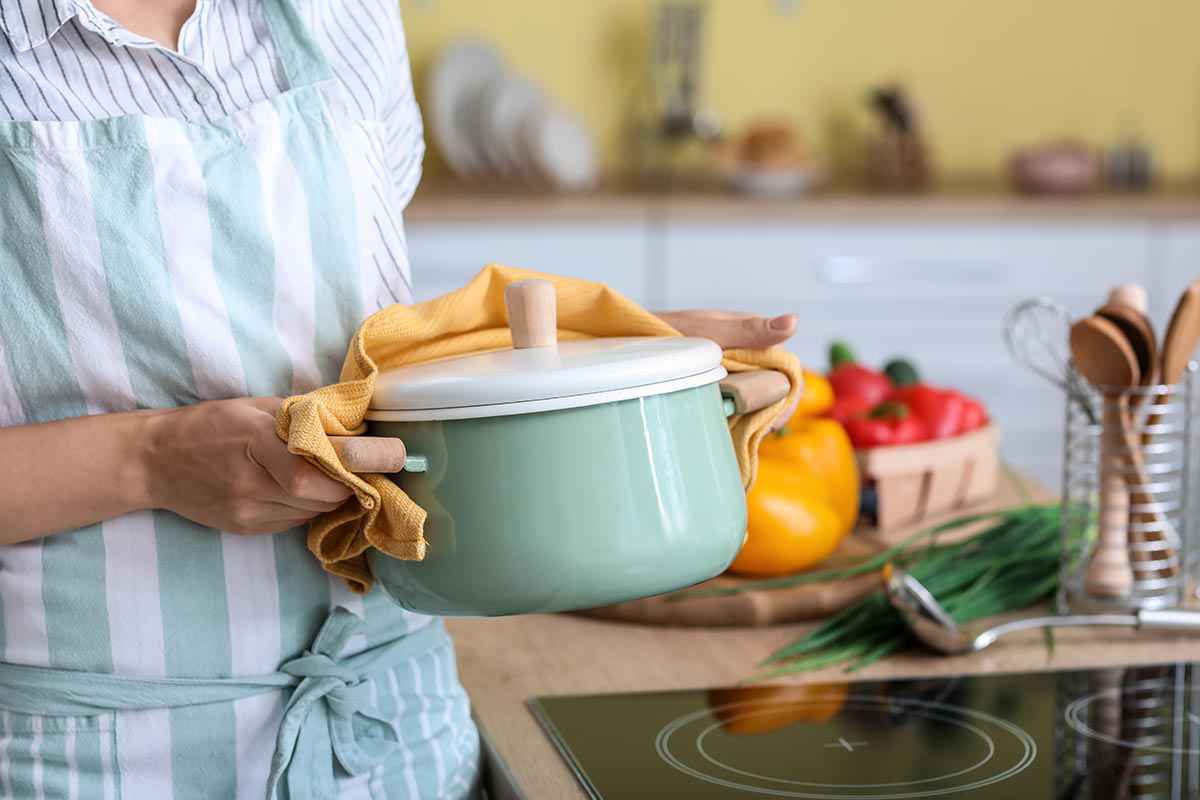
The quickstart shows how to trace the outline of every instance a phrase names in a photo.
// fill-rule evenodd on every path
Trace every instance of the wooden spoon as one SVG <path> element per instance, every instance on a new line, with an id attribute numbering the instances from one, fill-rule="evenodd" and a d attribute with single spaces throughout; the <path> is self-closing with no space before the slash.
<path id="1" fill-rule="evenodd" d="M 1168 326 L 1162 350 L 1162 382 L 1167 385 L 1173 385 L 1181 380 L 1200 342 L 1200 279 L 1186 288 L 1178 301 Z"/>
<path id="2" fill-rule="evenodd" d="M 1106 319 L 1094 315 L 1076 321 L 1070 329 L 1070 345 L 1075 368 L 1099 390 L 1124 390 L 1140 383 L 1140 373 L 1137 357 L 1131 345 L 1117 325 Z"/>
<path id="3" fill-rule="evenodd" d="M 1180 382 L 1200 342 L 1200 281 L 1195 281 L 1184 290 L 1177 303 L 1167 328 L 1160 355 L 1161 363 L 1159 378 L 1164 388 L 1156 394 L 1145 423 L 1145 430 L 1152 431 L 1154 427 L 1162 423 L 1165 408 L 1170 402 L 1170 387 Z M 1162 570 L 1163 576 L 1170 577 L 1177 573 L 1178 566 L 1173 549 L 1167 543 L 1162 549 L 1153 553 L 1153 559 L 1166 561 L 1169 565 Z M 1150 521 L 1158 522 L 1158 530 L 1150 532 L 1146 540 L 1164 541 L 1169 527 L 1160 515 L 1140 515 L 1135 515 L 1135 521 L 1142 522 Z M 1143 433 L 1142 445 L 1152 444 L 1155 433 Z M 1153 502 L 1152 497 L 1139 496 L 1132 499 L 1134 503 Z"/>
<path id="4" fill-rule="evenodd" d="M 1140 386 L 1149 387 L 1154 385 L 1159 375 L 1159 356 L 1156 335 L 1152 324 L 1144 313 L 1130 305 L 1110 302 L 1096 311 L 1096 315 L 1106 319 L 1117 327 L 1128 342 L 1135 356 L 1140 371 Z"/>
<path id="5" fill-rule="evenodd" d="M 1143 389 L 1148 389 L 1156 384 L 1159 374 L 1159 358 L 1156 336 L 1152 325 L 1144 314 L 1129 304 L 1111 302 L 1123 287 L 1119 287 L 1110 294 L 1110 302 L 1095 313 L 1117 326 L 1130 344 L 1137 360 Z M 1129 536 L 1137 546 L 1131 549 L 1134 562 L 1171 561 L 1171 548 L 1161 546 L 1151 549 L 1141 546 L 1149 542 L 1163 542 L 1167 540 L 1168 521 L 1161 512 L 1136 511 L 1131 514 Z M 1129 483 L 1131 506 L 1147 507 L 1155 503 L 1155 498 L 1147 488 L 1150 482 L 1145 469 L 1145 461 L 1142 448 L 1137 446 L 1140 438 L 1133 434 L 1135 427 L 1133 418 L 1144 395 L 1136 394 L 1128 399 L 1126 429 L 1129 433 L 1130 450 L 1129 461 L 1132 471 L 1126 473 Z M 1150 444 L 1150 435 L 1142 435 L 1139 442 L 1144 446 Z M 1160 575 L 1169 576 L 1173 571 L 1161 570 Z M 1135 563 L 1135 574 L 1139 571 Z"/>
<path id="6" fill-rule="evenodd" d="M 1076 369 L 1105 395 L 1100 446 L 1100 497 L 1098 541 L 1086 569 L 1084 587 L 1089 595 L 1101 597 L 1123 597 L 1131 594 L 1133 583 L 1128 544 L 1129 493 L 1125 475 L 1129 447 L 1128 413 L 1124 390 L 1140 384 L 1140 372 L 1136 355 L 1120 328 L 1105 318 L 1093 315 L 1073 323 L 1070 333 L 1071 352 Z"/>

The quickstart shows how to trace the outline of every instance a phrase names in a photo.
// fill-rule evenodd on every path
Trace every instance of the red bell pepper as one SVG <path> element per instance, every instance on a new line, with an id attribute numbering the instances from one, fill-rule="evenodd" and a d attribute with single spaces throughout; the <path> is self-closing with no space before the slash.
<path id="1" fill-rule="evenodd" d="M 828 378 L 837 399 L 848 398 L 857 398 L 871 409 L 886 399 L 892 389 L 891 382 L 884 374 L 855 363 L 844 363 L 837 366 L 830 371 Z"/>
<path id="2" fill-rule="evenodd" d="M 853 418 L 867 415 L 874 405 L 857 396 L 845 396 L 843 397 L 835 397 L 834 403 L 827 415 L 845 426 Z"/>
<path id="3" fill-rule="evenodd" d="M 853 417 L 845 423 L 848 435 L 856 449 L 866 449 L 874 447 L 909 444 L 925 440 L 928 436 L 925 426 L 920 419 L 911 414 L 907 406 L 897 402 L 886 402 L 873 409 L 869 415 Z"/>
<path id="4" fill-rule="evenodd" d="M 964 403 L 960 433 L 964 433 L 984 427 L 988 422 L 988 415 L 982 404 L 977 400 L 967 396 L 963 396 Z"/>
<path id="5" fill-rule="evenodd" d="M 938 389 L 925 384 L 918 384 L 894 390 L 891 397 L 907 406 L 915 416 L 923 422 L 931 439 L 939 439 L 952 437 L 962 432 L 965 403 L 964 399 L 957 391 Z"/>

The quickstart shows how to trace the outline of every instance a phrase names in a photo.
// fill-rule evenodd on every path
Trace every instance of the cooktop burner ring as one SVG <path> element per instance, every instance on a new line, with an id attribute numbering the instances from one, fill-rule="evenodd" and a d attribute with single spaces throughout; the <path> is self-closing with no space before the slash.
<path id="1" fill-rule="evenodd" d="M 1037 757 L 1036 741 L 1020 727 L 997 717 L 971 709 L 928 701 L 897 698 L 850 697 L 846 698 L 813 696 L 801 704 L 820 706 L 835 702 L 844 702 L 844 707 L 864 710 L 905 708 L 923 718 L 964 728 L 984 741 L 988 750 L 987 756 L 963 770 L 931 778 L 891 783 L 865 784 L 831 784 L 798 781 L 762 775 L 731 767 L 712 757 L 704 747 L 704 738 L 721 726 L 720 722 L 706 727 L 696 738 L 696 747 L 701 756 L 717 768 L 758 780 L 809 788 L 815 791 L 752 785 L 707 774 L 687 764 L 671 751 L 671 737 L 690 724 L 712 716 L 714 711 L 757 707 L 757 713 L 768 714 L 770 703 L 752 701 L 727 704 L 716 709 L 709 708 L 683 715 L 664 726 L 656 736 L 655 747 L 660 758 L 671 767 L 694 778 L 726 788 L 801 800 L 908 800 L 971 791 L 1003 781 L 1025 770 Z M 950 780 L 982 768 L 992 761 L 996 751 L 995 740 L 981 728 L 964 721 L 963 717 L 994 726 L 1011 735 L 1021 745 L 1021 756 L 1001 772 L 964 784 L 903 792 L 902 788 Z M 896 789 L 901 790 L 866 794 L 860 792 L 875 789 Z M 735 718 L 755 716 L 753 711 Z"/>
<path id="2" fill-rule="evenodd" d="M 987 754 L 977 762 L 959 771 L 929 778 L 908 781 L 861 784 L 837 784 L 803 781 L 772 777 L 735 768 L 712 757 L 704 747 L 704 740 L 712 731 L 720 729 L 723 723 L 715 723 L 704 729 L 697 738 L 697 749 L 709 762 L 728 771 L 771 782 L 825 789 L 882 789 L 932 783 L 956 778 L 983 767 L 994 757 L 996 750 L 995 741 L 984 730 L 946 715 L 934 713 L 919 713 L 924 718 L 954 724 L 974 734 L 986 744 Z M 848 700 L 843 707 L 867 710 L 877 708 L 877 704 L 860 704 Z M 771 710 L 769 703 L 754 703 L 764 706 L 757 715 L 769 714 Z M 741 714 L 729 720 L 748 718 L 757 714 Z M 725 710 L 740 704 L 720 707 Z"/>
<path id="3" fill-rule="evenodd" d="M 1087 711 L 1091 704 L 1102 699 L 1123 700 L 1126 694 L 1135 695 L 1142 691 L 1137 687 L 1107 689 L 1081 697 L 1067 706 L 1064 716 L 1069 727 L 1082 736 L 1104 743 L 1134 750 L 1143 753 L 1154 753 L 1166 755 L 1200 755 L 1200 737 L 1192 737 L 1198 744 L 1190 747 L 1180 746 L 1162 746 L 1147 742 L 1141 742 L 1110 735 L 1091 728 L 1087 720 Z M 1189 714 L 1187 719 L 1192 725 L 1200 726 L 1200 716 Z"/>

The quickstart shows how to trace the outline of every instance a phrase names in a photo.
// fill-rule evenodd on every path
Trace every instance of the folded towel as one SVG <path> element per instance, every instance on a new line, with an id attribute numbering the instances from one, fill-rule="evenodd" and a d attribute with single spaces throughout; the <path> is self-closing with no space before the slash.
<path id="1" fill-rule="evenodd" d="M 304 456 L 324 473 L 350 487 L 355 495 L 335 511 L 320 515 L 311 522 L 306 544 L 326 570 L 345 579 L 353 591 L 365 592 L 373 583 L 365 553 L 372 546 L 395 558 L 420 561 L 426 553 L 423 532 L 426 513 L 394 483 L 383 475 L 356 475 L 343 468 L 327 437 L 362 434 L 377 375 L 382 370 L 459 355 L 511 347 L 504 297 L 505 286 L 514 281 L 535 278 L 550 280 L 556 287 L 559 340 L 625 336 L 680 336 L 670 325 L 603 284 L 491 264 L 462 289 L 423 303 L 388 307 L 367 318 L 353 338 L 338 383 L 285 400 L 277 418 L 277 431 L 292 453 Z M 730 419 L 730 428 L 744 486 L 749 487 L 755 476 L 758 445 L 773 420 L 801 390 L 801 368 L 794 356 L 778 348 L 766 350 L 727 350 L 722 363 L 729 372 L 768 368 L 787 373 L 793 387 L 788 398 L 766 409 Z"/>

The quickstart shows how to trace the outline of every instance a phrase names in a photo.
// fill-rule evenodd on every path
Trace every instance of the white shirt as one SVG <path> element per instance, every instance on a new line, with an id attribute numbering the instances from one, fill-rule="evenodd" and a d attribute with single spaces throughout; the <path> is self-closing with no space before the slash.
<path id="1" fill-rule="evenodd" d="M 181 30 L 177 53 L 125 30 L 86 0 L 0 0 L 0 120 L 88 120 L 135 114 L 211 122 L 288 89 L 264 17 L 262 3 L 249 0 L 197 0 L 197 9 Z M 424 148 L 421 118 L 414 96 L 404 34 L 396 0 L 295 0 L 302 15 L 362 118 L 381 120 L 388 126 L 386 157 L 400 196 L 406 203 L 418 184 Z"/>

